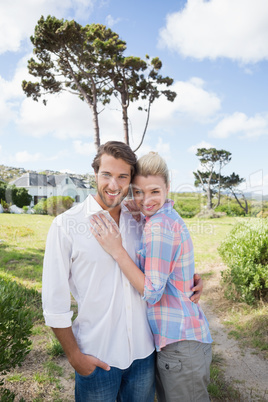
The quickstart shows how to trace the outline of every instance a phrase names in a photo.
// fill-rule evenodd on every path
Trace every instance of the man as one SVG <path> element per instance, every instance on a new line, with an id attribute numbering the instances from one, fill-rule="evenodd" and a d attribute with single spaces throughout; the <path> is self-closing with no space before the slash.
<path id="1" fill-rule="evenodd" d="M 55 218 L 48 233 L 44 262 L 42 295 L 44 315 L 46 324 L 51 327 L 62 346 L 70 363 L 75 370 L 75 397 L 77 402 L 97 401 L 106 402 L 122 401 L 147 402 L 154 402 L 154 344 L 146 314 L 146 304 L 122 273 L 113 258 L 104 251 L 90 231 L 89 216 L 105 209 L 119 226 L 124 246 L 133 260 L 136 261 L 136 253 L 142 230 L 142 223 L 136 221 L 126 207 L 121 203 L 128 193 L 129 185 L 135 173 L 136 157 L 132 150 L 124 143 L 111 141 L 101 146 L 92 164 L 96 175 L 97 191 L 95 198 L 90 196 L 82 203 Z M 70 291 L 78 304 L 78 317 L 72 322 Z M 199 293 L 195 298 L 199 300 Z M 202 284 L 197 289 L 202 289 Z"/>

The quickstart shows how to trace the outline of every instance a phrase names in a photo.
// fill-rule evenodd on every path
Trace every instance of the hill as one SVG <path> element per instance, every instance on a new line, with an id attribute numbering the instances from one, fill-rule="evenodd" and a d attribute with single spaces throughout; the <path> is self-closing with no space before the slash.
<path id="1" fill-rule="evenodd" d="M 95 180 L 94 175 L 84 174 L 78 174 L 66 172 L 62 172 L 49 170 L 40 171 L 38 172 L 33 170 L 29 170 L 19 167 L 13 167 L 2 165 L 0 165 L 0 181 L 4 181 L 5 183 L 9 183 L 14 180 L 15 180 L 23 175 L 23 174 L 28 173 L 36 173 L 48 175 L 59 175 L 64 173 L 68 173 L 71 177 L 73 176 L 84 181 L 85 182 L 89 182 L 94 188 L 94 184 Z"/>

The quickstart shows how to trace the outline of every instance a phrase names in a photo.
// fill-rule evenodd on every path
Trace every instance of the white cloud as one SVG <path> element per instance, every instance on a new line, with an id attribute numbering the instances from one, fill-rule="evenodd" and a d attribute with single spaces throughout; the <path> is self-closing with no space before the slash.
<path id="1" fill-rule="evenodd" d="M 213 130 L 209 133 L 212 137 L 221 138 L 227 138 L 232 135 L 239 134 L 245 137 L 251 138 L 258 137 L 262 135 L 268 135 L 268 114 L 256 114 L 252 117 L 248 117 L 246 114 L 239 112 L 235 112 L 235 113 L 222 119 Z"/>
<path id="2" fill-rule="evenodd" d="M 193 57 L 200 60 L 205 58 L 216 59 L 220 57 L 224 57 L 239 61 L 243 63 L 254 63 L 268 58 L 268 49 L 267 45 L 268 37 L 268 4 L 267 0 L 194 0 L 188 0 L 184 9 L 178 12 L 168 15 L 165 28 L 161 29 L 160 34 L 159 45 L 168 48 L 181 54 L 186 57 Z"/>
<path id="3" fill-rule="evenodd" d="M 66 93 L 59 95 L 54 95 L 47 97 L 48 101 L 46 106 L 43 105 L 42 101 L 36 102 L 29 98 L 27 98 L 21 103 L 20 116 L 17 123 L 21 130 L 28 135 L 35 137 L 41 137 L 50 134 L 58 138 L 64 139 L 68 138 L 93 137 L 92 117 L 90 108 L 76 96 L 68 93 Z"/>
<path id="4" fill-rule="evenodd" d="M 114 18 L 110 15 L 109 14 L 106 18 L 106 24 L 107 26 L 112 28 L 115 25 L 119 22 L 122 20 L 119 18 L 114 19 L 116 18 Z"/>
<path id="5" fill-rule="evenodd" d="M 161 124 L 166 127 L 171 125 L 175 126 L 179 118 L 187 119 L 191 121 L 196 121 L 204 123 L 213 118 L 217 112 L 221 109 L 221 99 L 215 94 L 206 90 L 205 87 L 205 82 L 201 79 L 197 77 L 193 77 L 187 81 L 176 81 L 170 89 L 176 92 L 177 96 L 173 102 L 168 102 L 164 96 L 161 97 L 152 104 L 151 112 L 150 127 L 158 128 L 160 123 Z"/>
<path id="6" fill-rule="evenodd" d="M 28 162 L 37 161 L 41 159 L 41 155 L 42 154 L 38 153 L 31 154 L 27 151 L 16 152 L 14 160 L 18 163 L 26 163 Z"/>
<path id="7" fill-rule="evenodd" d="M 96 151 L 94 143 L 82 143 L 82 141 L 76 140 L 78 141 L 73 141 L 73 144 L 75 152 L 78 154 L 86 156 L 90 156 L 95 155 Z"/>
<path id="8" fill-rule="evenodd" d="M 9 51 L 15 52 L 19 50 L 22 41 L 34 34 L 34 28 L 41 16 L 47 17 L 48 14 L 55 16 L 60 19 L 64 17 L 68 18 L 68 13 L 75 12 L 75 19 L 80 18 L 84 20 L 87 20 L 92 10 L 92 7 L 95 2 L 94 0 L 34 0 L 36 1 L 28 0 L 13 0 L 12 2 L 0 1 L 0 13 L 1 17 L 0 24 L 0 54 Z"/>
<path id="9" fill-rule="evenodd" d="M 190 153 L 195 154 L 197 153 L 197 149 L 199 148 L 203 148 L 210 149 L 208 148 L 213 148 L 215 147 L 211 144 L 205 141 L 201 141 L 201 142 L 188 148 L 187 152 L 188 151 Z"/>

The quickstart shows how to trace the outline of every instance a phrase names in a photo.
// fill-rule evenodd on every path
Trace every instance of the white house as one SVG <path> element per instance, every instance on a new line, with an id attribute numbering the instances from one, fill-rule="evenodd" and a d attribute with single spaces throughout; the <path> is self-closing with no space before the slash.
<path id="1" fill-rule="evenodd" d="M 51 175 L 40 174 L 36 173 L 27 173 L 13 181 L 9 184 L 13 184 L 17 187 L 23 187 L 27 189 L 29 194 L 32 196 L 32 201 L 31 206 L 37 204 L 40 199 L 44 198 L 48 198 L 54 196 L 69 196 L 73 198 L 77 203 L 84 201 L 86 197 L 90 194 L 95 194 L 95 189 L 90 186 L 86 185 L 84 181 L 80 179 L 73 176 L 67 174 Z"/>

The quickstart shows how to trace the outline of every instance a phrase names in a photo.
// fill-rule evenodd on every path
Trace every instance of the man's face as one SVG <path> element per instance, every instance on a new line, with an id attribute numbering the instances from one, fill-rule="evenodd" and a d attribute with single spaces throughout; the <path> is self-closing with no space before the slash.
<path id="1" fill-rule="evenodd" d="M 122 159 L 116 159 L 110 155 L 104 154 L 101 157 L 99 170 L 97 174 L 95 174 L 97 185 L 97 193 L 96 198 L 97 202 L 101 205 L 103 209 L 111 209 L 121 204 L 122 200 L 127 196 L 130 182 L 131 178 L 131 166 Z"/>

